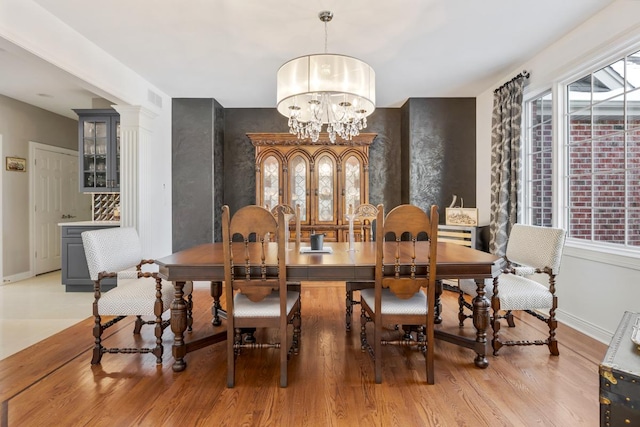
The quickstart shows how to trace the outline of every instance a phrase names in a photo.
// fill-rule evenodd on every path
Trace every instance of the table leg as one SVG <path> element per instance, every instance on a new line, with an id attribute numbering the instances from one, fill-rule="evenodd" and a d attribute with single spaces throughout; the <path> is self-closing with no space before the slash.
<path id="1" fill-rule="evenodd" d="M 215 326 L 220 326 L 222 322 L 221 323 L 220 313 L 222 312 L 222 308 L 220 303 L 220 299 L 222 294 L 222 282 L 218 281 L 211 281 L 210 286 L 211 296 L 213 297 L 214 301 L 212 309 L 213 313 L 213 317 L 212 324 Z"/>
<path id="2" fill-rule="evenodd" d="M 489 324 L 489 313 L 490 301 L 485 297 L 484 280 L 481 279 L 476 281 L 477 287 L 477 294 L 473 301 L 473 323 L 477 331 L 476 336 L 476 351 L 477 355 L 474 361 L 475 365 L 480 368 L 484 368 L 488 367 L 488 361 L 486 358 L 486 346 L 487 342 L 486 335 L 486 331 Z"/>
<path id="3" fill-rule="evenodd" d="M 186 281 L 173 281 L 175 290 L 174 299 L 171 304 L 171 329 L 174 334 L 174 342 L 172 348 L 172 353 L 175 361 L 172 368 L 174 372 L 179 372 L 185 370 L 187 365 L 184 357 L 186 354 L 186 345 L 184 339 L 184 333 L 188 326 L 187 313 L 187 302 L 183 299 L 184 294 L 183 289 Z"/>
<path id="4" fill-rule="evenodd" d="M 442 280 L 436 280 L 435 295 L 435 303 L 434 307 L 435 311 L 435 315 L 434 324 L 442 324 L 442 319 L 441 315 L 442 311 L 441 297 L 443 290 L 443 284 Z"/>

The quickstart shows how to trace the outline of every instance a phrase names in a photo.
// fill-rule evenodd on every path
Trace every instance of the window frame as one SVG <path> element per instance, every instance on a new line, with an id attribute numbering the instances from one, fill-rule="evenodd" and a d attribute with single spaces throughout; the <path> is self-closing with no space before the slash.
<path id="1" fill-rule="evenodd" d="M 605 67 L 640 50 L 640 38 L 633 41 L 622 42 L 616 45 L 610 44 L 606 47 L 606 51 L 594 52 L 592 57 L 579 64 L 574 63 L 545 87 L 525 88 L 523 102 L 522 155 L 523 167 L 522 171 L 523 193 L 523 207 L 520 212 L 519 221 L 530 224 L 532 219 L 529 214 L 530 200 L 530 189 L 526 187 L 531 172 L 527 163 L 527 157 L 530 151 L 529 139 L 525 133 L 531 127 L 524 121 L 528 119 L 528 103 L 533 101 L 551 89 L 552 103 L 552 206 L 552 226 L 568 229 L 567 188 L 567 154 L 565 150 L 569 129 L 566 121 L 567 105 L 567 88 L 572 83 L 588 74 L 592 74 Z M 626 246 L 599 241 L 589 241 L 582 239 L 567 237 L 565 248 L 565 254 L 578 258 L 624 267 L 640 271 L 640 247 Z"/>

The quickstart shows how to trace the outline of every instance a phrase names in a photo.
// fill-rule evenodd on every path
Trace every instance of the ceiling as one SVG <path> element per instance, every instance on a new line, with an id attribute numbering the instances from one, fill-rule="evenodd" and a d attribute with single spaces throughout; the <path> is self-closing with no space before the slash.
<path id="1" fill-rule="evenodd" d="M 328 52 L 354 56 L 370 64 L 376 72 L 377 107 L 399 107 L 410 97 L 475 97 L 521 64 L 609 4 L 614 0 L 395 0 L 254 0 L 192 0 L 185 2 L 173 0 L 112 0 L 105 2 L 78 0 L 33 0 L 41 6 L 171 97 L 214 98 L 226 108 L 275 107 L 277 69 L 285 62 L 298 56 L 324 52 L 324 25 L 317 16 L 321 10 L 331 10 L 335 16 L 328 26 Z M 90 108 L 92 98 L 97 98 L 90 85 L 47 63 L 0 38 L 0 94 L 73 118 L 72 108 Z"/>

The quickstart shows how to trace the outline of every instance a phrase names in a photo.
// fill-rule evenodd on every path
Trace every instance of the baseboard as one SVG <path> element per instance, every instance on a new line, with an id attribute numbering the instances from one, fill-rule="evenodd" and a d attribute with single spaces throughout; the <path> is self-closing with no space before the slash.
<path id="1" fill-rule="evenodd" d="M 556 310 L 556 317 L 558 321 L 580 332 L 605 344 L 609 344 L 614 334 L 584 320 L 574 316 L 561 310 Z"/>
<path id="2" fill-rule="evenodd" d="M 31 278 L 33 275 L 29 272 L 24 272 L 15 275 L 2 277 L 4 278 L 3 279 L 2 284 L 4 285 Z"/>

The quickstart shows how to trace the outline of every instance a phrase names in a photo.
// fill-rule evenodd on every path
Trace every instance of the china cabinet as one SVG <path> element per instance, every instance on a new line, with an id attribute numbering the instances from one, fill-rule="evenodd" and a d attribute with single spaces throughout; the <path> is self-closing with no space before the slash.
<path id="1" fill-rule="evenodd" d="M 120 118 L 118 113 L 111 109 L 74 109 L 79 117 L 78 125 L 79 131 L 79 151 L 80 155 L 79 170 L 79 184 L 81 192 L 118 192 L 120 181 Z"/>
<path id="2" fill-rule="evenodd" d="M 325 241 L 348 241 L 348 222 L 344 217 L 359 205 L 368 202 L 369 193 L 369 147 L 376 135 L 372 133 L 361 134 L 350 141 L 341 140 L 331 143 L 327 135 L 323 134 L 317 142 L 301 141 L 294 135 L 286 133 L 247 133 L 255 149 L 256 195 L 256 204 L 269 208 L 281 204 L 300 207 L 300 226 L 301 240 L 308 241 L 311 233 L 325 233 Z M 368 230 L 368 225 L 364 227 L 356 226 L 356 240 L 361 240 L 363 230 Z M 290 235 L 295 238 L 295 230 Z"/>

